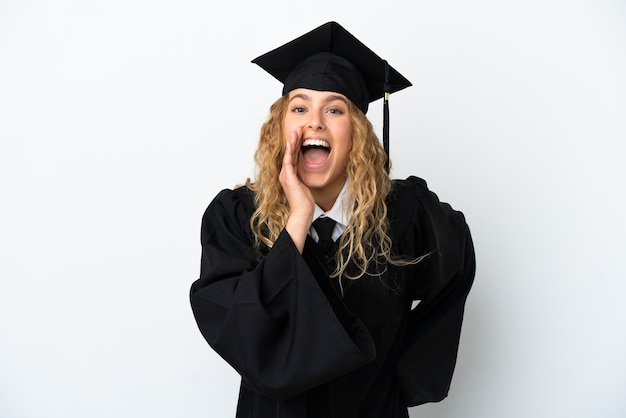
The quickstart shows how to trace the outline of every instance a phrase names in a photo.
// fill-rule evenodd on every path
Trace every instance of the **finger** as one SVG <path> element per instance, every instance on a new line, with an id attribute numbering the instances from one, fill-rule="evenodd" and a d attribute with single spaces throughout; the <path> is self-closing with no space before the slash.
<path id="1" fill-rule="evenodd" d="M 294 167 L 297 166 L 298 158 L 300 153 L 300 149 L 302 141 L 302 132 L 300 127 L 291 133 L 291 142 L 292 162 Z"/>
<path id="2" fill-rule="evenodd" d="M 285 144 L 285 151 L 283 157 L 283 164 L 284 166 L 286 162 L 291 160 L 292 157 L 291 152 L 291 140 L 287 140 Z"/>
<path id="3" fill-rule="evenodd" d="M 283 170 L 287 173 L 291 173 L 293 169 L 293 144 L 291 140 L 286 142 L 286 146 L 282 164 L 282 170 Z"/>

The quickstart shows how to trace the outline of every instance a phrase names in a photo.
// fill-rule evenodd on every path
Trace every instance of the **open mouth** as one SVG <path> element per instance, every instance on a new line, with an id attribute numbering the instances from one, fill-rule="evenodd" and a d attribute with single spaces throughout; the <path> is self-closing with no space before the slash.
<path id="1" fill-rule="evenodd" d="M 305 163 L 310 166 L 318 166 L 323 164 L 328 158 L 331 152 L 331 148 L 328 142 L 324 140 L 318 139 L 307 139 L 301 144 L 302 155 Z"/>

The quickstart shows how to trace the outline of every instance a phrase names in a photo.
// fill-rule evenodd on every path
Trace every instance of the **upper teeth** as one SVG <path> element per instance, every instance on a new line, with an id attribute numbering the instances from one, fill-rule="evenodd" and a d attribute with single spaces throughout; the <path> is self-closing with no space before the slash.
<path id="1" fill-rule="evenodd" d="M 324 140 L 318 139 L 307 139 L 303 141 L 302 146 L 315 146 L 330 147 L 328 143 Z"/>

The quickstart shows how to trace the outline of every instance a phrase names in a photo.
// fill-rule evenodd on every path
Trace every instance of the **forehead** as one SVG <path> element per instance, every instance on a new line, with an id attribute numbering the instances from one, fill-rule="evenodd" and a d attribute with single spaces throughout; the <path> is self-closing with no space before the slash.
<path id="1" fill-rule="evenodd" d="M 340 93 L 329 91 L 321 91 L 303 88 L 298 88 L 289 92 L 288 96 L 290 100 L 295 98 L 299 98 L 305 100 L 318 100 L 325 101 L 340 100 L 348 103 L 349 101 L 346 96 Z"/>

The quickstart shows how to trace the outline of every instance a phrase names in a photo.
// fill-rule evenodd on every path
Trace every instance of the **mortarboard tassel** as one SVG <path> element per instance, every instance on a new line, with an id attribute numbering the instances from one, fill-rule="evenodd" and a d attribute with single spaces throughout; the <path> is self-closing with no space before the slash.
<path id="1" fill-rule="evenodd" d="M 386 155 L 385 169 L 389 174 L 390 166 L 390 161 L 389 154 L 390 156 L 389 145 L 389 106 L 388 101 L 390 93 L 389 78 L 389 67 L 388 62 L 384 60 L 385 67 L 384 90 L 383 113 L 383 145 Z"/>

